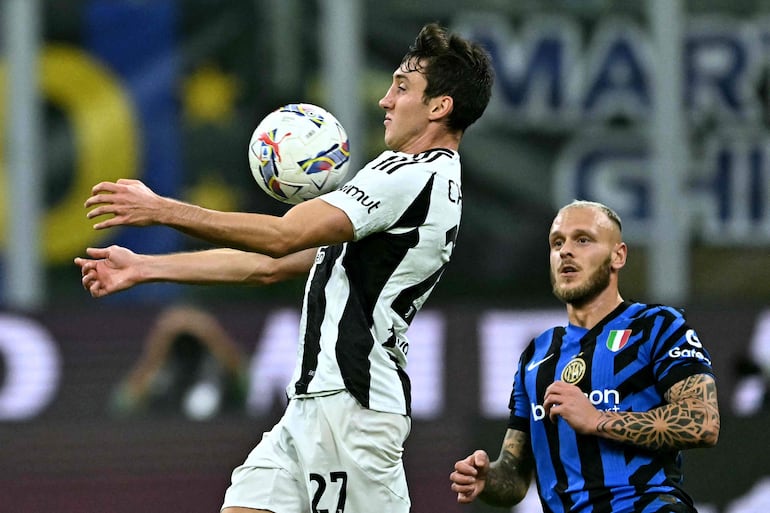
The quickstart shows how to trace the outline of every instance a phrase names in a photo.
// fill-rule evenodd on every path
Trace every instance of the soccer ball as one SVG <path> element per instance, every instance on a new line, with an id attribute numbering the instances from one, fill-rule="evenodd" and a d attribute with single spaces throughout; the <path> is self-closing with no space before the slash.
<path id="1" fill-rule="evenodd" d="M 350 159 L 349 142 L 344 128 L 334 116 L 323 108 L 308 103 L 297 103 L 283 106 L 267 115 L 258 125 L 251 136 L 248 154 L 250 169 L 258 185 L 270 196 L 285 203 L 296 204 L 336 189 L 345 178 Z"/>

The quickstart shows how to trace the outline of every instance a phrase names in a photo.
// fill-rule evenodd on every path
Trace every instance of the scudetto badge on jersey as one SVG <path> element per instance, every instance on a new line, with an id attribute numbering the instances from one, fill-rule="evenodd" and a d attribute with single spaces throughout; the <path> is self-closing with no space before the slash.
<path id="1" fill-rule="evenodd" d="M 632 330 L 628 329 L 622 330 L 611 330 L 607 338 L 606 344 L 607 348 L 614 352 L 618 351 L 625 346 L 630 338 Z"/>
<path id="2" fill-rule="evenodd" d="M 566 365 L 561 374 L 561 380 L 569 384 L 576 384 L 584 377 L 586 370 L 586 362 L 581 358 L 575 357 Z"/>

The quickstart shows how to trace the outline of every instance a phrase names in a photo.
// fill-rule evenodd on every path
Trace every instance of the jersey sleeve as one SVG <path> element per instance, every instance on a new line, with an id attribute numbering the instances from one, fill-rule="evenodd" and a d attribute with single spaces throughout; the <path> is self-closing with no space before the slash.
<path id="1" fill-rule="evenodd" d="M 529 416 L 530 418 L 530 402 L 526 390 L 524 380 L 525 365 L 531 358 L 534 351 L 534 339 L 522 353 L 519 360 L 517 369 L 515 373 L 513 385 L 509 403 L 510 414 L 508 424 L 508 428 L 526 432 L 530 432 Z"/>
<path id="2" fill-rule="evenodd" d="M 366 167 L 357 173 L 352 179 L 339 189 L 320 196 L 322 200 L 344 211 L 353 225 L 355 240 L 359 240 L 370 234 L 386 230 L 395 223 L 420 192 L 430 178 L 430 174 L 423 165 L 417 168 L 413 166 L 406 172 L 401 173 L 397 172 L 393 173 Z"/>
<path id="3" fill-rule="evenodd" d="M 711 356 L 700 340 L 695 330 L 687 324 L 686 320 L 681 314 L 670 309 L 664 309 L 656 325 L 658 330 L 657 340 L 653 350 L 653 368 L 659 392 L 663 394 L 674 384 L 689 376 L 703 373 L 713 375 Z"/>

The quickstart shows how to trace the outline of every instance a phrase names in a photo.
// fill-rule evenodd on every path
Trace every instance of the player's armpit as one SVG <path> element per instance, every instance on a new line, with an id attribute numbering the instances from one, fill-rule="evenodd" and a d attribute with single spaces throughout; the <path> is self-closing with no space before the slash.
<path id="1" fill-rule="evenodd" d="M 673 385 L 665 394 L 668 404 L 653 409 L 647 412 L 603 412 L 597 427 L 597 433 L 603 437 L 652 449 L 672 449 L 677 450 L 700 447 L 711 447 L 717 443 L 720 429 L 720 419 L 717 400 L 716 384 L 712 376 L 705 374 L 697 374 L 686 378 Z"/>
<path id="2" fill-rule="evenodd" d="M 507 429 L 500 454 L 497 460 L 490 465 L 490 469 L 486 477 L 486 485 L 479 498 L 488 504 L 507 507 L 517 504 L 524 498 L 529 488 L 534 468 L 534 458 L 532 452 L 529 435 L 523 431 Z"/>

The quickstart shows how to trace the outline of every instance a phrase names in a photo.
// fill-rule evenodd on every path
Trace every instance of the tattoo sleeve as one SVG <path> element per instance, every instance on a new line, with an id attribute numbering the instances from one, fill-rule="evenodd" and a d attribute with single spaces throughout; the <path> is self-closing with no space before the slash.
<path id="1" fill-rule="evenodd" d="M 600 436 L 650 449 L 672 449 L 677 450 L 700 447 L 709 447 L 716 444 L 720 428 L 720 417 L 718 408 L 716 386 L 714 379 L 706 374 L 698 374 L 686 378 L 673 385 L 664 396 L 667 404 L 645 412 L 603 412 L 596 429 Z"/>
<path id="2" fill-rule="evenodd" d="M 486 484 L 483 491 L 478 497 L 483 501 L 492 505 L 509 507 L 520 502 L 525 497 L 531 481 L 534 465 L 534 460 L 528 434 L 518 430 L 508 429 L 504 438 L 500 455 L 496 461 L 491 463 L 489 472 L 486 477 Z"/>

